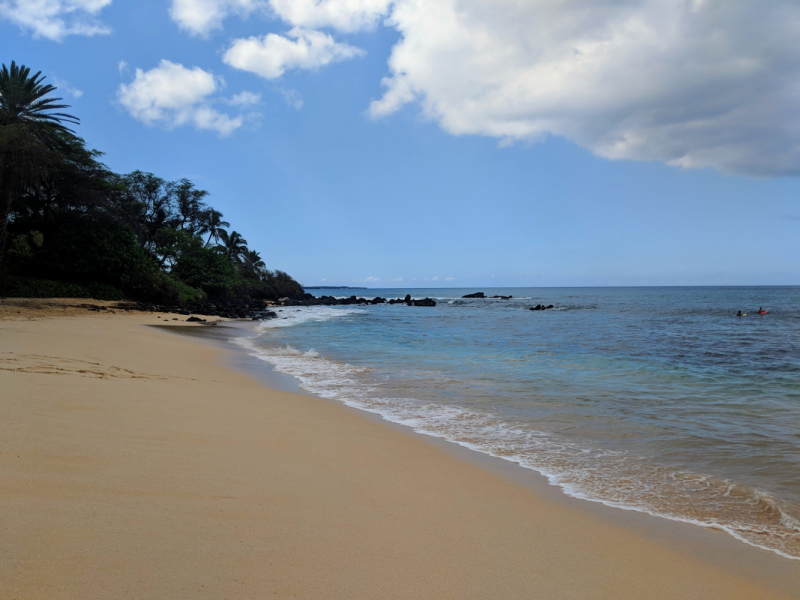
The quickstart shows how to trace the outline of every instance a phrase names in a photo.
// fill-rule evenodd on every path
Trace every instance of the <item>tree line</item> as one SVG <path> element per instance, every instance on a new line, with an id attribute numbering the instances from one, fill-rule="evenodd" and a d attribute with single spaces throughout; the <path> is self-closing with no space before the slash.
<path id="1" fill-rule="evenodd" d="M 167 181 L 151 173 L 138 171 L 117 175 L 101 162 L 102 153 L 89 148 L 71 127 L 78 125 L 80 119 L 63 111 L 70 107 L 51 95 L 57 88 L 43 83 L 43 76 L 13 62 L 0 68 L 0 296 L 64 296 L 87 295 L 97 298 L 179 303 L 219 298 L 245 298 L 272 299 L 303 294 L 302 287 L 285 272 L 268 269 L 259 252 L 250 249 L 241 234 L 230 229 L 222 214 L 207 203 L 208 192 L 196 188 L 190 180 Z"/>

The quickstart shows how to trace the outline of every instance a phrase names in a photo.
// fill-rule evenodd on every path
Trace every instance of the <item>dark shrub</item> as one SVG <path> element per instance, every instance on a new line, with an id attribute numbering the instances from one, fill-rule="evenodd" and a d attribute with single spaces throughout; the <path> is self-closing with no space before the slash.
<path id="1" fill-rule="evenodd" d="M 273 299 L 277 299 L 285 297 L 295 298 L 303 296 L 305 292 L 302 286 L 287 273 L 279 270 L 267 271 L 265 278 L 266 283 L 272 291 Z"/>
<path id="2" fill-rule="evenodd" d="M 90 298 L 100 300 L 121 300 L 125 298 L 121 290 L 110 285 L 93 283 L 83 284 L 72 283 L 11 275 L 0 275 L 0 296 L 15 298 Z"/>
<path id="3" fill-rule="evenodd" d="M 304 293 L 302 286 L 287 274 L 281 271 L 266 271 L 261 279 L 251 278 L 246 278 L 239 281 L 234 288 L 236 295 L 257 299 L 272 300 L 277 300 L 281 298 L 288 297 L 293 298 L 302 296 Z"/>
<path id="4" fill-rule="evenodd" d="M 180 280 L 189 286 L 203 290 L 208 296 L 216 298 L 230 296 L 238 279 L 236 269 L 228 257 L 215 250 L 203 247 L 199 239 L 194 239 L 183 247 L 172 271 Z"/>
<path id="5" fill-rule="evenodd" d="M 20 275 L 30 275 L 58 281 L 77 284 L 85 288 L 93 286 L 105 286 L 122 292 L 126 297 L 137 300 L 164 303 L 179 303 L 183 298 L 200 299 L 201 292 L 175 280 L 160 270 L 155 260 L 139 247 L 131 229 L 114 223 L 96 221 L 84 217 L 69 219 L 52 236 L 45 237 L 43 247 L 23 264 Z M 92 296 L 101 299 L 110 299 L 104 297 Z"/>
<path id="6" fill-rule="evenodd" d="M 128 286 L 134 288 L 159 270 L 157 264 L 138 246 L 133 232 L 128 228 L 110 223 L 101 223 L 95 220 L 74 218 L 65 221 L 59 229 L 44 237 L 43 247 L 25 266 L 33 274 L 64 281 L 87 282 L 91 281 L 113 285 L 122 289 Z"/>

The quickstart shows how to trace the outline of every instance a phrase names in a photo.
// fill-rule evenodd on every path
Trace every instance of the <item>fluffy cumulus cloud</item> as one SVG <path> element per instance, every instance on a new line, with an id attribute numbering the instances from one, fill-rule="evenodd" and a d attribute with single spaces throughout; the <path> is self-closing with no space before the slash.
<path id="1" fill-rule="evenodd" d="M 245 16 L 257 11 L 274 16 L 291 25 L 292 29 L 283 35 L 271 33 L 264 36 L 235 40 L 224 55 L 225 62 L 234 67 L 255 73 L 268 79 L 278 78 L 288 69 L 312 69 L 363 55 L 362 50 L 343 42 L 336 41 L 330 34 L 320 31 L 325 28 L 347 33 L 373 28 L 387 13 L 392 0 L 172 0 L 170 15 L 181 28 L 195 35 L 206 35 L 222 26 L 224 19 L 231 14 Z"/>
<path id="2" fill-rule="evenodd" d="M 798 0 L 772 0 L 768 3 L 734 0 L 172 0 L 189 14 L 193 6 L 198 32 L 218 25 L 229 12 L 247 13 L 260 8 L 292 27 L 289 33 L 235 40 L 224 54 L 225 63 L 272 80 L 291 69 L 311 69 L 360 55 L 362 51 L 333 37 L 370 29 L 381 23 L 398 30 L 400 39 L 391 52 L 383 95 L 368 107 L 372 117 L 384 117 L 411 103 L 450 133 L 493 136 L 505 144 L 519 140 L 534 141 L 552 135 L 565 137 L 596 154 L 611 159 L 653 160 L 688 168 L 713 167 L 723 172 L 760 176 L 800 175 L 800 10 Z"/>
<path id="3" fill-rule="evenodd" d="M 189 68 L 163 59 L 158 66 L 148 71 L 136 68 L 134 80 L 128 84 L 123 84 L 118 88 L 117 98 L 120 104 L 135 118 L 149 125 L 159 125 L 170 129 L 178 126 L 189 125 L 202 130 L 213 130 L 224 136 L 231 133 L 243 124 L 243 116 L 232 117 L 216 110 L 211 103 L 221 84 L 212 74 L 197 67 Z M 234 95 L 233 104 L 252 104 L 256 95 Z"/>
<path id="4" fill-rule="evenodd" d="M 170 14 L 174 21 L 182 28 L 196 35 L 205 35 L 222 26 L 224 20 L 230 15 L 245 17 L 254 12 L 269 13 L 296 27 L 316 29 L 325 28 L 333 28 L 343 32 L 353 32 L 374 27 L 378 21 L 386 15 L 392 0 L 172 0 Z"/>
<path id="5" fill-rule="evenodd" d="M 228 100 L 228 103 L 234 106 L 246 107 L 247 106 L 256 105 L 260 103 L 262 99 L 260 94 L 247 91 L 243 91 L 235 95 Z"/>
<path id="6" fill-rule="evenodd" d="M 89 36 L 110 33 L 109 29 L 97 19 L 98 13 L 105 7 L 111 4 L 112 0 L 0 0 L 0 17 L 16 24 L 36 36 L 60 42 L 69 35 L 82 35 Z"/>
<path id="7" fill-rule="evenodd" d="M 800 175 L 800 14 L 800 4 L 790 0 L 774 0 L 767 4 L 738 0 L 486 0 L 396 0 L 388 22 L 403 35 L 391 54 L 385 94 L 370 105 L 370 114 L 380 118 L 413 101 L 423 112 L 450 133 L 494 136 L 505 141 L 538 139 L 551 134 L 565 137 L 603 157 L 615 159 L 656 160 L 683 167 L 713 167 L 724 172 L 759 176 Z"/>
<path id="8" fill-rule="evenodd" d="M 324 32 L 294 28 L 284 36 L 270 33 L 265 36 L 235 40 L 224 54 L 223 59 L 225 63 L 235 68 L 251 72 L 267 79 L 277 79 L 288 69 L 314 69 L 335 62 L 345 60 L 363 54 L 362 50 L 348 44 L 335 41 L 332 36 Z"/>
<path id="9" fill-rule="evenodd" d="M 173 0 L 169 11 L 172 18 L 181 28 L 195 35 L 206 36 L 212 31 L 221 27 L 224 20 L 228 15 L 233 14 L 245 17 L 254 11 L 266 9 L 268 5 L 264 0 Z"/>
<path id="10" fill-rule="evenodd" d="M 270 6 L 275 14 L 285 21 L 297 27 L 312 28 L 332 28 L 344 32 L 353 32 L 373 28 L 387 13 L 392 0 L 270 0 Z"/>

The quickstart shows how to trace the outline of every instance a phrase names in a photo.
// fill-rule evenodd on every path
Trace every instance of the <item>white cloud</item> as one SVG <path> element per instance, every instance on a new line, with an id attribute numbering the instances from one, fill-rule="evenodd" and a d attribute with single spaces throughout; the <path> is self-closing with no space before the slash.
<path id="1" fill-rule="evenodd" d="M 348 0 L 173 0 L 171 13 L 183 28 L 202 35 L 219 26 L 227 15 L 235 13 L 245 16 L 259 9 L 293 26 L 289 33 L 235 40 L 223 56 L 227 64 L 274 80 L 290 69 L 312 69 L 364 53 L 318 30 L 325 28 L 347 33 L 369 29 L 382 22 L 400 32 L 401 38 L 392 51 L 384 95 L 369 106 L 372 117 L 387 116 L 410 102 L 420 107 L 423 114 L 451 133 L 493 136 L 503 145 L 542 139 L 549 135 L 563 136 L 600 156 L 612 159 L 656 160 L 683 167 L 712 167 L 724 172 L 763 176 L 800 174 L 800 28 L 800 4 L 795 0 L 773 0 L 767 4 L 743 0 Z"/>
<path id="2" fill-rule="evenodd" d="M 221 28 L 223 20 L 230 14 L 235 14 L 242 17 L 246 17 L 255 10 L 266 10 L 268 4 L 263 0 L 173 0 L 169 12 L 172 19 L 183 29 L 194 35 L 207 36 L 211 31 Z"/>
<path id="3" fill-rule="evenodd" d="M 70 85 L 69 82 L 60 79 L 53 74 L 53 81 L 56 88 L 63 91 L 68 94 L 75 98 L 79 98 L 83 96 L 83 91 Z"/>
<path id="4" fill-rule="evenodd" d="M 220 29 L 225 18 L 233 13 L 244 18 L 255 12 L 269 13 L 296 27 L 315 29 L 332 28 L 345 32 L 351 32 L 373 28 L 379 20 L 387 14 L 392 0 L 171 0 L 170 16 L 183 29 L 195 35 L 205 36 L 215 29 Z"/>
<path id="5" fill-rule="evenodd" d="M 288 89 L 280 88 L 279 92 L 280 91 L 284 98 L 288 106 L 298 110 L 303 106 L 304 102 L 303 98 L 299 91 L 292 89 Z"/>
<path id="6" fill-rule="evenodd" d="M 129 66 L 127 62 L 124 60 L 120 60 L 118 64 L 118 69 L 120 76 L 124 74 L 128 70 Z"/>
<path id="7" fill-rule="evenodd" d="M 393 0 L 172 0 L 170 15 L 181 28 L 195 35 L 206 35 L 222 26 L 224 19 L 232 13 L 245 17 L 256 11 L 268 12 L 293 26 L 286 34 L 269 33 L 263 36 L 235 40 L 224 54 L 224 61 L 230 66 L 255 73 L 267 79 L 275 79 L 292 69 L 313 69 L 363 55 L 365 51 L 345 43 L 337 41 L 330 35 L 317 29 L 330 28 L 345 32 L 353 32 L 374 27 L 379 20 L 387 14 Z M 283 94 L 290 107 L 301 108 L 303 101 L 294 91 Z"/>
<path id="8" fill-rule="evenodd" d="M 296 27 L 311 28 L 316 29 L 329 27 L 345 32 L 352 32 L 373 28 L 379 20 L 387 14 L 393 0 L 270 0 L 271 8 L 277 16 Z"/>
<path id="9" fill-rule="evenodd" d="M 256 37 L 235 40 L 223 56 L 224 62 L 233 67 L 254 73 L 268 79 L 278 78 L 288 69 L 312 69 L 362 55 L 364 51 L 345 43 L 336 42 L 328 33 L 295 28 L 287 33 L 286 37 L 271 33 L 260 38 Z"/>
<path id="10" fill-rule="evenodd" d="M 221 135 L 228 135 L 241 126 L 244 120 L 241 116 L 233 117 L 215 110 L 211 105 L 212 95 L 217 92 L 221 84 L 212 74 L 197 67 L 189 68 L 163 59 L 157 67 L 147 71 L 136 69 L 134 79 L 131 83 L 120 85 L 117 95 L 118 102 L 135 118 L 149 125 L 157 124 L 169 129 L 184 125 L 190 125 L 198 129 L 216 131 Z"/>
<path id="11" fill-rule="evenodd" d="M 262 99 L 261 95 L 259 94 L 247 91 L 242 91 L 229 99 L 228 103 L 234 106 L 238 106 L 242 107 L 254 105 L 260 103 Z"/>
<path id="12" fill-rule="evenodd" d="M 724 172 L 761 176 L 800 175 L 800 4 L 792 0 L 774 0 L 766 4 L 734 0 L 528 0 L 396 0 L 388 22 L 403 35 L 391 53 L 385 96 L 371 104 L 369 111 L 375 118 L 390 114 L 409 102 L 418 102 L 424 114 L 451 133 L 487 135 L 506 141 L 540 139 L 549 134 L 563 136 L 601 156 L 613 159 L 655 160 L 686 167 L 713 167 Z"/>
<path id="13" fill-rule="evenodd" d="M 0 18 L 10 21 L 24 29 L 32 32 L 34 36 L 59 41 L 70 35 L 79 35 L 90 36 L 109 33 L 110 29 L 96 19 L 96 15 L 105 7 L 111 4 L 112 0 L 0 0 Z"/>

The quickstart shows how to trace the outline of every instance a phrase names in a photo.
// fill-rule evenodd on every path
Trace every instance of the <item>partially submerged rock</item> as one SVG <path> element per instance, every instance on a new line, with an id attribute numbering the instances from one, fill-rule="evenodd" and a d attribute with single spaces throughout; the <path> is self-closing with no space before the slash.
<path id="1" fill-rule="evenodd" d="M 546 306 L 541 304 L 538 304 L 534 307 L 530 307 L 529 310 L 536 311 L 545 310 L 554 308 L 554 305 L 551 304 Z"/>
<path id="2" fill-rule="evenodd" d="M 413 306 L 435 307 L 437 303 L 432 299 L 427 297 L 423 299 L 413 300 Z"/>

